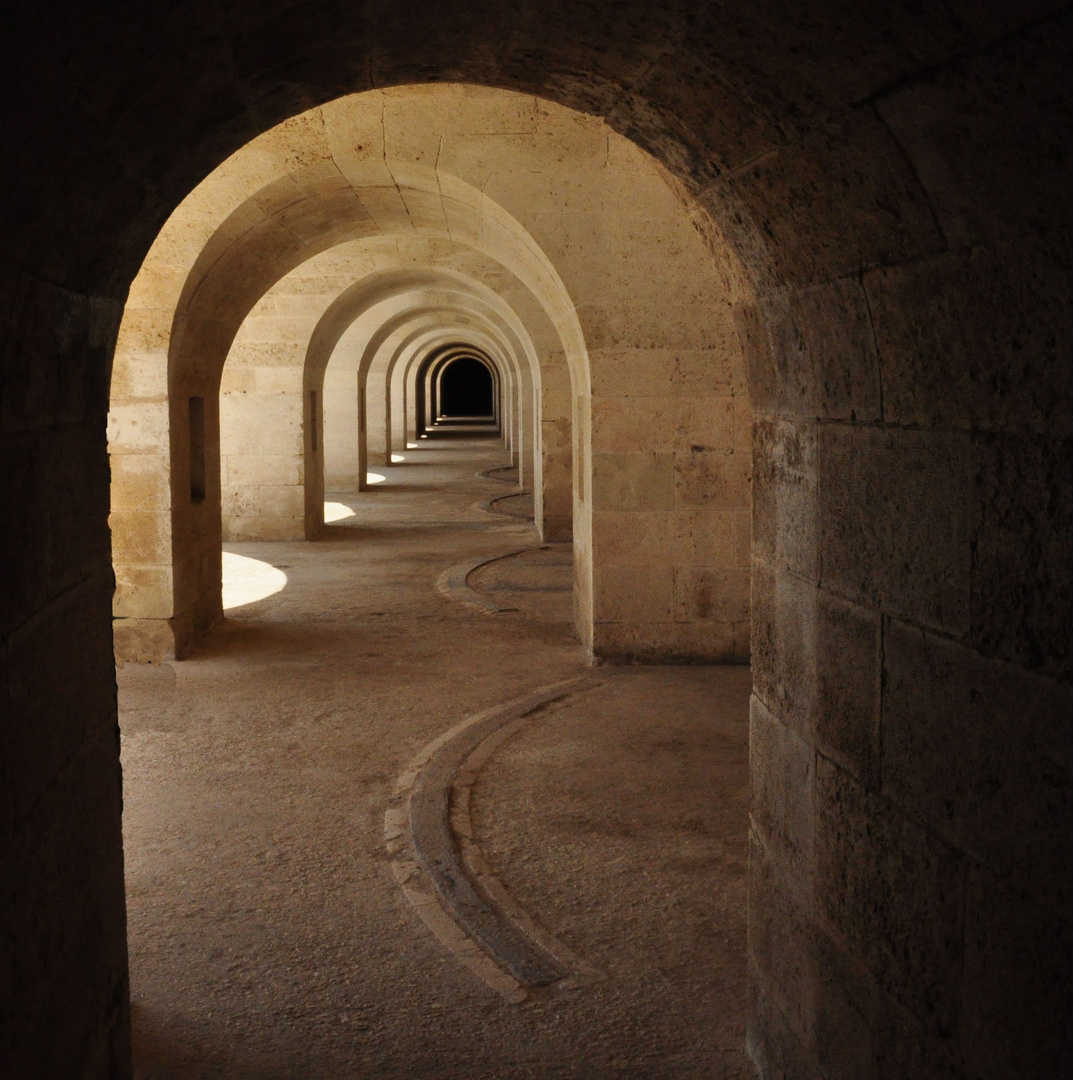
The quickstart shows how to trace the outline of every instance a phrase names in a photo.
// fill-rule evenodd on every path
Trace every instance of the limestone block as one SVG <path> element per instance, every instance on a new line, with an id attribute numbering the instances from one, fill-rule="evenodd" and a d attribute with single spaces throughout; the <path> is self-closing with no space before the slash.
<path id="1" fill-rule="evenodd" d="M 294 454 L 264 455 L 226 455 L 222 462 L 222 485 L 237 487 L 249 485 L 299 485 L 303 482 L 304 462 L 302 457 Z"/>
<path id="2" fill-rule="evenodd" d="M 115 619 L 113 630 L 115 662 L 121 666 L 126 663 L 159 663 L 176 658 L 174 630 L 169 620 L 124 618 Z"/>
<path id="3" fill-rule="evenodd" d="M 694 446 L 706 450 L 734 449 L 734 398 L 654 397 L 628 398 L 595 398 L 592 403 L 593 452 L 627 453 L 634 451 L 672 451 Z"/>
<path id="4" fill-rule="evenodd" d="M 836 424 L 822 426 L 819 441 L 819 513 L 823 531 L 823 584 L 866 605 L 879 605 L 884 611 L 956 633 L 968 630 L 971 551 L 972 456 L 968 436 L 903 430 L 885 430 Z"/>
<path id="5" fill-rule="evenodd" d="M 222 375 L 220 388 L 221 396 L 233 394 L 246 394 L 256 392 L 257 388 L 257 370 L 252 366 L 242 366 L 241 361 L 235 356 L 234 351 L 229 356 Z"/>
<path id="6" fill-rule="evenodd" d="M 804 286 L 848 275 L 862 267 L 896 263 L 940 250 L 944 241 L 932 217 L 926 197 L 894 138 L 876 115 L 862 109 L 775 150 L 736 173 L 729 183 L 736 199 L 771 239 L 768 255 L 779 278 L 791 285 Z"/>
<path id="7" fill-rule="evenodd" d="M 110 456 L 111 478 L 111 503 L 113 510 L 125 510 L 166 509 L 171 505 L 171 487 L 168 472 L 168 460 L 166 456 L 150 454 L 125 454 L 113 452 Z"/>
<path id="8" fill-rule="evenodd" d="M 113 602 L 113 613 L 116 618 L 131 619 L 168 619 L 172 615 L 173 597 L 172 571 L 170 566 L 127 566 L 117 564 L 114 568 L 116 581 Z"/>
<path id="9" fill-rule="evenodd" d="M 1003 878 L 1059 910 L 1073 906 L 1073 864 L 1068 841 L 1073 822 L 1073 756 L 1068 745 L 1068 723 L 1073 711 L 1073 689 L 983 658 L 970 650 L 890 620 L 884 630 L 883 790 L 909 814 Z"/>
<path id="10" fill-rule="evenodd" d="M 882 743 L 880 725 L 881 652 L 882 646 L 880 618 L 876 612 L 858 606 L 820 589 L 816 595 L 815 695 L 812 726 L 815 743 L 820 751 L 869 788 L 877 787 Z"/>
<path id="11" fill-rule="evenodd" d="M 115 697 L 97 681 L 107 677 L 111 668 L 111 640 L 108 631 L 111 596 L 111 576 L 106 567 L 46 604 L 7 639 L 9 665 L 6 684 L 5 749 L 20 766 L 12 772 L 11 811 L 14 821 L 21 823 L 35 808 L 60 772 L 85 743 L 101 734 L 112 735 L 115 723 Z"/>
<path id="12" fill-rule="evenodd" d="M 675 503 L 675 487 L 674 460 L 671 454 L 662 453 L 594 453 L 592 457 L 592 495 L 594 508 L 601 510 L 673 510 Z"/>
<path id="13" fill-rule="evenodd" d="M 593 571 L 593 608 L 595 621 L 620 623 L 669 622 L 674 621 L 674 592 L 673 571 L 670 566 L 647 566 L 637 571 L 627 567 L 604 567 L 596 565 Z"/>
<path id="14" fill-rule="evenodd" d="M 993 878 L 984 868 L 970 872 L 966 901 L 964 999 L 959 1026 L 960 1043 L 969 1074 L 987 1080 L 1016 1076 L 1061 1077 L 1068 1069 L 1073 1046 L 1073 1036 L 1064 1007 L 1073 985 L 1073 936 L 1067 910 L 1057 912 L 1033 901 L 1022 889 Z"/>
<path id="15" fill-rule="evenodd" d="M 935 1034 L 950 1030 L 957 1020 L 964 935 L 964 865 L 959 855 L 889 804 L 871 795 L 839 767 L 819 756 L 816 777 L 816 896 L 822 913 L 869 970 L 880 986 L 899 1000 Z"/>
<path id="16" fill-rule="evenodd" d="M 754 563 L 752 602 L 754 692 L 779 718 L 805 740 L 844 767 L 862 783 L 872 788 L 877 787 L 880 749 L 880 636 L 878 615 L 816 588 L 787 572 L 775 573 L 767 564 Z"/>
<path id="17" fill-rule="evenodd" d="M 108 434 L 110 452 L 133 454 L 139 453 L 154 454 L 167 449 L 169 430 L 169 405 L 164 399 L 155 401 L 113 402 L 109 411 Z"/>
<path id="18" fill-rule="evenodd" d="M 253 541 L 296 541 L 306 539 L 304 518 L 286 518 L 275 515 L 261 515 L 237 516 L 229 518 L 226 541 L 230 542 Z"/>
<path id="19" fill-rule="evenodd" d="M 742 653 L 742 638 L 733 624 L 709 622 L 703 624 L 639 622 L 594 622 L 592 650 L 596 657 L 632 662 L 666 663 L 743 663 L 748 655 Z"/>
<path id="20" fill-rule="evenodd" d="M 85 679 L 95 697 L 81 700 L 74 712 L 88 720 L 91 715 L 101 722 L 91 735 L 74 741 L 55 731 L 56 743 L 62 754 L 46 764 L 25 745 L 11 746 L 25 766 L 14 782 L 20 811 L 26 812 L 27 783 L 49 784 L 34 801 L 32 818 L 23 817 L 5 859 L 13 880 L 18 883 L 4 909 L 10 925 L 20 928 L 5 952 L 5 964 L 27 993 L 14 995 L 4 1024 L 17 1036 L 15 1066 L 35 1076 L 64 1076 L 80 1069 L 89 1057 L 88 1047 L 98 1048 L 99 1075 L 129 1076 L 129 1058 L 107 1052 L 107 1025 L 121 1026 L 117 1005 L 126 983 L 126 959 L 121 822 L 121 784 L 116 752 L 114 690 L 106 707 L 99 691 L 113 668 L 111 664 Z M 71 1019 L 57 1032 L 40 1007 L 69 1008 L 74 1000 L 86 1013 Z M 49 737 L 41 715 L 11 717 L 6 727 L 35 728 L 41 737 Z M 67 665 L 70 688 L 83 680 Z M 83 642 L 66 650 L 72 657 L 85 646 Z M 107 643 L 107 622 L 96 632 Z M 58 784 L 60 776 L 79 778 Z M 75 998 L 72 987 L 86 988 Z"/>
<path id="21" fill-rule="evenodd" d="M 599 565 L 648 565 L 653 564 L 694 565 L 724 568 L 748 565 L 749 533 L 747 513 L 742 511 L 717 511 L 649 512 L 603 511 L 593 509 L 594 560 Z"/>
<path id="22" fill-rule="evenodd" d="M 818 417 L 867 421 L 880 419 L 880 374 L 869 308 L 869 299 L 857 277 L 848 277 L 800 290 L 790 296 L 790 307 L 808 356 L 810 380 L 814 389 L 810 397 Z M 884 395 L 889 391 L 884 380 Z"/>
<path id="23" fill-rule="evenodd" d="M 289 520 L 304 520 L 305 507 L 303 490 L 298 486 L 257 486 L 249 489 L 261 515 L 267 518 L 276 517 Z"/>
<path id="24" fill-rule="evenodd" d="M 763 311 L 758 300 L 736 304 L 732 309 L 732 316 L 748 376 L 749 396 L 753 409 L 758 416 L 778 413 L 782 395 L 776 377 Z"/>
<path id="25" fill-rule="evenodd" d="M 711 451 L 697 449 L 673 454 L 674 506 L 679 507 L 702 507 L 710 509 L 749 509 L 751 497 L 751 461 L 748 453 L 737 453 L 733 450 Z"/>
<path id="26" fill-rule="evenodd" d="M 171 510 L 138 510 L 126 509 L 114 511 L 109 519 L 112 536 L 113 549 L 121 555 L 124 565 L 165 565 L 171 561 Z"/>
<path id="27" fill-rule="evenodd" d="M 113 364 L 110 392 L 110 402 L 114 404 L 123 401 L 164 399 L 167 394 L 167 371 L 166 352 L 157 353 L 128 350 L 119 345 Z"/>
<path id="28" fill-rule="evenodd" d="M 728 308 L 719 345 L 703 349 L 630 348 L 593 351 L 590 355 L 593 394 L 597 397 L 631 397 L 704 396 L 725 397 L 746 393 L 745 372 L 737 331 Z"/>
<path id="29" fill-rule="evenodd" d="M 690 622 L 712 620 L 729 623 L 748 623 L 750 616 L 750 576 L 747 568 L 742 567 L 731 570 L 692 566 L 674 568 L 674 617 L 676 621 Z"/>
<path id="30" fill-rule="evenodd" d="M 684 304 L 679 297 L 658 298 L 639 295 L 633 282 L 615 283 L 622 295 L 615 296 L 607 281 L 598 283 L 592 302 L 585 302 L 583 296 L 579 296 L 578 313 L 586 340 L 593 351 L 651 348 L 666 350 L 718 350 L 725 347 L 730 335 L 724 320 L 710 322 L 697 318 L 698 303 L 707 303 L 707 297 Z"/>
<path id="31" fill-rule="evenodd" d="M 815 868 L 816 786 L 816 752 L 788 728 L 754 695 L 750 703 L 750 750 L 752 795 L 751 816 L 753 829 L 761 839 L 767 852 L 798 889 L 808 894 Z"/>
<path id="32" fill-rule="evenodd" d="M 784 879 L 754 832 L 750 850 L 749 947 L 750 967 L 754 980 L 794 1032 L 797 1045 L 792 1049 L 782 1048 L 781 1058 L 796 1061 L 790 1075 L 831 1077 L 840 1080 L 875 1080 L 875 1032 L 878 995 L 873 981 L 858 966 L 844 948 L 815 923 L 815 914 L 797 882 Z M 773 1034 L 767 1029 L 754 1035 L 764 1038 Z"/>
<path id="33" fill-rule="evenodd" d="M 1068 28 L 1046 21 L 1018 35 L 1016 46 L 978 53 L 963 65 L 945 70 L 933 80 L 919 80 L 881 97 L 878 110 L 903 148 L 925 190 L 951 246 L 958 248 L 1038 231 L 1044 221 L 1049 229 L 1067 229 L 1073 221 L 1068 193 L 1071 176 L 1068 155 L 1068 113 L 1073 103 L 1067 80 L 1055 81 L 1055 71 L 1065 71 Z"/>
<path id="34" fill-rule="evenodd" d="M 819 515 L 817 503 L 817 469 L 816 424 L 809 420 L 773 420 L 757 419 L 753 433 L 752 496 L 752 523 L 753 551 L 758 558 L 769 564 L 787 567 L 807 580 L 816 581 L 819 575 Z"/>

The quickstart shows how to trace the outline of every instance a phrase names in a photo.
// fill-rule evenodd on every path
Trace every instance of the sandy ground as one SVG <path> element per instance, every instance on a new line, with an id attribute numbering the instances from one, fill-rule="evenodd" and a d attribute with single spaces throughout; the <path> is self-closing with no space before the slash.
<path id="1" fill-rule="evenodd" d="M 526 522 L 479 508 L 511 488 L 475 474 L 504 460 L 498 444 L 455 440 L 412 450 L 371 493 L 327 496 L 352 510 L 316 543 L 235 544 L 228 549 L 273 565 L 288 575 L 284 590 L 234 610 L 189 661 L 150 667 L 129 665 L 119 671 L 125 788 L 125 826 L 136 1072 L 138 1080 L 347 1080 L 364 1077 L 469 1080 L 554 1077 L 723 1078 L 751 1076 L 744 1059 L 748 669 L 589 666 L 570 628 L 570 548 L 559 544 L 488 564 L 469 583 L 517 612 L 491 615 L 437 593 L 434 582 L 446 566 L 538 545 Z M 600 686 L 530 718 L 486 763 L 473 792 L 473 818 L 482 850 L 499 878 L 528 914 L 588 962 L 598 974 L 575 990 L 508 1004 L 447 953 L 410 908 L 392 877 L 383 841 L 383 813 L 392 785 L 414 753 L 467 715 L 581 673 L 595 676 Z"/>

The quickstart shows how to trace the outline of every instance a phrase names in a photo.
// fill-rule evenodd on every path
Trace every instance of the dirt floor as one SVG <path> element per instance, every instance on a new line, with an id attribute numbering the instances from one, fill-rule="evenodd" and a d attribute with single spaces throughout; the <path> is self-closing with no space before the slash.
<path id="1" fill-rule="evenodd" d="M 278 567 L 288 576 L 282 592 L 232 610 L 189 661 L 119 670 L 125 782 L 125 831 L 136 1071 L 139 1080 L 270 1080 L 592 1078 L 734 1078 L 752 1075 L 744 1058 L 748 669 L 589 666 L 571 628 L 570 547 L 539 545 L 519 498 L 510 498 L 510 515 L 481 507 L 516 488 L 480 473 L 505 460 L 495 442 L 450 440 L 408 451 L 372 492 L 328 494 L 347 511 L 316 543 L 244 543 L 227 549 Z M 583 674 L 597 684 L 524 719 L 485 762 L 471 791 L 471 814 L 477 841 L 492 872 L 527 915 L 584 961 L 588 973 L 574 988 L 537 991 L 513 1005 L 458 961 L 419 919 L 394 878 L 384 839 L 384 812 L 397 779 L 420 749 L 471 714 Z M 435 589 L 446 567 L 521 550 L 472 572 L 468 585 L 514 611 L 490 614 Z"/>

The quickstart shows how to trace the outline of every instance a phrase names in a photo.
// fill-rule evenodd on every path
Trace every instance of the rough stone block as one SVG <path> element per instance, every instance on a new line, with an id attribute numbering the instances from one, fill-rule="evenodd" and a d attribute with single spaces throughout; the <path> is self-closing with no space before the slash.
<path id="1" fill-rule="evenodd" d="M 109 519 L 112 536 L 112 544 L 116 559 L 124 565 L 165 565 L 171 561 L 171 512 L 166 510 L 122 510 L 113 512 Z"/>
<path id="2" fill-rule="evenodd" d="M 870 317 L 868 299 L 858 278 L 854 276 L 803 289 L 790 296 L 790 307 L 808 356 L 812 387 L 811 399 L 817 415 L 824 418 L 863 421 L 880 419 L 880 373 Z"/>
<path id="3" fill-rule="evenodd" d="M 750 506 L 751 486 L 751 459 L 748 452 L 738 453 L 733 450 L 710 451 L 698 449 L 673 454 L 674 484 L 674 505 L 681 507 L 705 507 L 711 509 L 746 509 Z"/>
<path id="4" fill-rule="evenodd" d="M 923 185 L 951 247 L 968 247 L 1008 236 L 1021 236 L 1042 230 L 1068 227 L 1073 221 L 1073 212 L 1068 195 L 1071 178 L 1068 150 L 1068 117 L 1073 107 L 1073 94 L 1068 81 L 1054 79 L 1067 61 L 1069 17 L 1068 13 L 1012 35 L 1009 40 L 938 72 L 934 79 L 916 80 L 880 98 L 877 107 Z"/>
<path id="5" fill-rule="evenodd" d="M 687 622 L 710 620 L 732 623 L 746 623 L 750 617 L 750 573 L 745 567 L 728 570 L 699 567 L 682 567 L 674 569 L 674 620 Z"/>
<path id="6" fill-rule="evenodd" d="M 822 563 L 823 585 L 861 603 L 938 628 L 960 633 L 968 629 L 971 553 L 971 448 L 967 436 L 902 430 L 894 431 L 833 424 L 821 426 L 819 440 L 819 510 L 823 540 Z"/>
<path id="7" fill-rule="evenodd" d="M 752 643 L 751 647 L 755 693 L 783 722 L 788 724 L 803 738 L 812 741 L 811 725 L 816 697 L 817 589 L 812 585 L 784 572 L 775 572 L 768 566 L 759 562 L 754 563 L 752 575 Z"/>
<path id="8" fill-rule="evenodd" d="M 602 658 L 628 662 L 663 663 L 742 663 L 746 659 L 740 652 L 741 637 L 735 625 L 712 622 L 697 624 L 645 622 L 641 623 L 609 622 L 594 622 L 592 654 Z"/>
<path id="9" fill-rule="evenodd" d="M 814 739 L 820 751 L 837 762 L 869 787 L 878 783 L 881 739 L 880 726 L 881 640 L 880 616 L 821 590 L 817 592 L 815 665 Z"/>
<path id="10" fill-rule="evenodd" d="M 966 904 L 966 944 L 963 1009 L 960 1020 L 961 1046 L 969 1075 L 975 1080 L 1010 1080 L 1017 1076 L 1057 1080 L 1068 1075 L 1073 1052 L 1073 1029 L 1069 1022 L 1069 1004 L 1073 999 L 1073 926 L 1066 906 L 1059 916 L 981 869 L 970 876 Z"/>
<path id="11" fill-rule="evenodd" d="M 816 475 L 816 427 L 813 421 L 795 422 L 762 418 L 755 422 L 753 440 L 752 543 L 755 556 L 772 565 L 789 568 L 807 580 L 818 581 L 819 569 Z"/>
<path id="12" fill-rule="evenodd" d="M 1073 906 L 1073 861 L 1068 840 L 1073 828 L 1073 758 L 1068 739 L 1069 716 L 1073 716 L 1073 690 L 978 656 L 970 650 L 892 621 L 884 631 L 883 790 L 909 814 L 931 827 L 1004 878 L 1056 906 Z"/>
<path id="13" fill-rule="evenodd" d="M 149 454 L 114 454 L 110 454 L 111 479 L 111 506 L 113 510 L 148 510 L 165 509 L 170 506 L 171 488 L 168 470 L 167 458 Z"/>
<path id="14" fill-rule="evenodd" d="M 674 460 L 669 453 L 596 453 L 592 455 L 592 495 L 594 510 L 673 510 L 675 505 L 675 479 Z"/>
<path id="15" fill-rule="evenodd" d="M 770 240 L 769 255 L 780 279 L 801 286 L 844 276 L 867 266 L 900 262 L 941 248 L 942 238 L 933 221 L 924 192 L 905 161 L 901 149 L 876 114 L 861 109 L 768 154 L 736 173 L 731 182 L 735 195 Z"/>
<path id="16" fill-rule="evenodd" d="M 755 978 L 773 998 L 777 998 L 780 1008 L 804 1042 L 808 1042 L 814 1027 L 815 979 L 813 948 L 814 929 L 802 905 L 802 900 L 782 878 L 777 867 L 755 834 L 750 837 L 748 925 L 749 964 Z"/>
<path id="17" fill-rule="evenodd" d="M 895 424 L 995 430 L 1049 431 L 1052 435 L 1073 435 L 1073 373 L 1066 359 L 1073 350 L 1073 337 L 1066 314 L 1069 293 L 1073 286 L 1073 247 L 1065 235 L 1026 245 L 939 255 L 918 264 L 872 271 L 865 279 L 882 366 L 884 419 Z"/>
<path id="18" fill-rule="evenodd" d="M 0 591 L 0 630 L 20 623 L 43 603 L 48 589 L 49 572 L 47 543 L 41 542 L 48 536 L 49 496 L 46 479 L 49 458 L 48 435 L 47 431 L 39 436 L 25 434 L 0 436 L 0 449 L 4 462 L 18 463 L 18 467 L 0 468 L 0 504 L 7 508 L 19 508 L 17 513 L 6 513 L 0 535 L 0 563 L 4 568 L 4 584 Z"/>
<path id="19" fill-rule="evenodd" d="M 748 565 L 748 513 L 743 511 L 705 512 L 622 512 L 593 510 L 593 540 L 594 562 L 608 566 L 626 564 L 639 566 L 648 564 L 695 565 L 726 568 Z"/>
<path id="20" fill-rule="evenodd" d="M 11 663 L 7 690 L 12 713 L 5 717 L 8 747 L 19 767 L 13 777 L 15 784 L 13 795 L 15 821 L 27 818 L 85 742 L 114 727 L 116 707 L 114 685 L 108 686 L 112 670 L 111 642 L 106 628 L 111 615 L 112 575 L 107 569 L 66 592 L 36 613 L 10 638 L 7 646 Z"/>
<path id="21" fill-rule="evenodd" d="M 594 618 L 599 622 L 632 623 L 656 623 L 673 621 L 674 609 L 673 571 L 671 567 L 651 565 L 636 569 L 625 567 L 604 567 L 597 565 L 593 571 L 593 602 Z"/>
<path id="22" fill-rule="evenodd" d="M 975 483 L 976 513 L 973 525 L 972 608 L 971 641 L 982 651 L 1067 681 L 1073 676 L 1073 641 L 1070 634 L 1070 538 L 1073 534 L 1073 504 L 1067 495 L 1073 487 L 1073 439 L 1010 436 L 979 436 L 975 442 Z"/>
<path id="23" fill-rule="evenodd" d="M 174 631 L 170 620 L 118 618 L 113 623 L 113 642 L 115 661 L 120 666 L 128 662 L 137 663 L 159 663 L 176 658 L 176 647 Z"/>
<path id="24" fill-rule="evenodd" d="M 627 453 L 641 451 L 671 452 L 694 446 L 703 450 L 734 450 L 734 397 L 647 397 L 636 398 L 597 398 L 592 403 L 592 443 L 594 452 Z"/>
<path id="25" fill-rule="evenodd" d="M 815 801 L 816 759 L 815 751 L 767 709 L 763 702 L 754 694 L 750 703 L 750 754 L 752 785 L 751 812 L 753 827 L 770 856 L 801 895 L 810 896 L 815 863 L 815 838 L 816 805 Z"/>
<path id="26" fill-rule="evenodd" d="M 172 574 L 170 566 L 132 566 L 116 565 L 114 569 L 116 581 L 115 592 L 113 599 L 113 615 L 117 618 L 148 619 L 167 619 L 172 613 Z"/>
<path id="27" fill-rule="evenodd" d="M 820 910 L 884 990 L 903 1002 L 907 1009 L 938 1036 L 953 1030 L 957 1015 L 963 947 L 964 861 L 955 851 L 886 802 L 869 793 L 845 771 L 821 756 L 817 764 L 816 897 Z"/>
<path id="28" fill-rule="evenodd" d="M 53 785 L 35 802 L 34 827 L 20 831 L 9 854 L 11 921 L 21 931 L 10 939 L 14 1014 L 4 1018 L 16 1040 L 14 1057 L 23 1076 L 84 1076 L 97 1046 L 126 996 L 126 953 L 123 884 L 120 777 L 113 697 L 110 717 L 91 735 L 65 747 L 65 759 L 49 777 Z M 108 660 L 105 624 L 96 626 Z M 65 1016 L 65 1024 L 54 1023 L 57 1015 Z"/>

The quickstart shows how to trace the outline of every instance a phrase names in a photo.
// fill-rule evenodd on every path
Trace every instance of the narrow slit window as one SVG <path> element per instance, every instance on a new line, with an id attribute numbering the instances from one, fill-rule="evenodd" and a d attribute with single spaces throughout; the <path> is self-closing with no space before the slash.
<path id="1" fill-rule="evenodd" d="M 191 501 L 196 503 L 204 500 L 206 492 L 205 441 L 205 414 L 203 397 L 198 396 L 189 398 L 190 473 L 190 491 Z"/>

